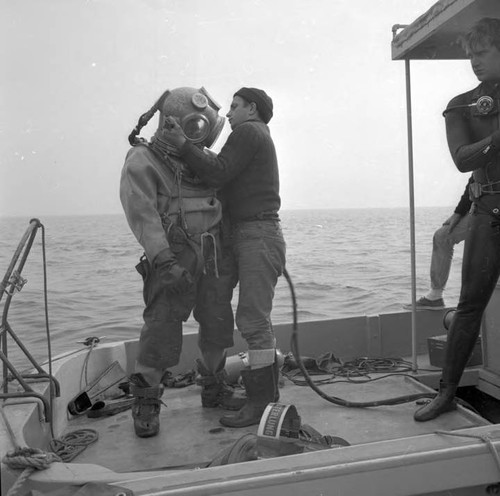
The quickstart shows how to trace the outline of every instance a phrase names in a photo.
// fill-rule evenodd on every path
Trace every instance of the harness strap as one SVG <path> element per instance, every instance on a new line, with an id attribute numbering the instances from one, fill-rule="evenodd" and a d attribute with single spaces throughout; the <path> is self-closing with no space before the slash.
<path id="1" fill-rule="evenodd" d="M 218 262 L 218 258 L 217 243 L 214 235 L 210 232 L 206 232 L 201 234 L 201 248 L 202 256 L 204 260 L 203 269 L 203 273 L 206 274 L 212 271 L 214 276 L 219 278 Z M 210 241 L 210 246 L 206 249 L 206 241 L 207 237 Z"/>
<path id="2" fill-rule="evenodd" d="M 142 387 L 136 385 L 132 383 L 130 385 L 130 392 L 134 397 L 159 399 L 163 392 L 163 387 L 158 385 L 159 386 Z"/>
<path id="3" fill-rule="evenodd" d="M 491 195 L 500 194 L 500 181 L 497 181 L 484 184 L 473 182 L 469 185 L 469 198 L 473 201 L 478 199 L 484 195 Z"/>

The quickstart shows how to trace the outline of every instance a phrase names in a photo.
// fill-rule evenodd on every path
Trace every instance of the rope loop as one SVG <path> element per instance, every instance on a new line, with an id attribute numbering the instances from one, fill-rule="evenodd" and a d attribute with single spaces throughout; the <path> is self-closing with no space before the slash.
<path id="1" fill-rule="evenodd" d="M 56 453 L 46 452 L 40 449 L 25 447 L 17 447 L 14 451 L 5 455 L 2 462 L 13 469 L 18 469 L 33 468 L 39 470 L 43 470 L 49 467 L 54 461 L 61 461 L 61 458 Z"/>
<path id="2" fill-rule="evenodd" d="M 16 496 L 25 482 L 35 470 L 43 470 L 48 468 L 54 462 L 69 462 L 84 450 L 89 445 L 98 440 L 98 435 L 96 431 L 92 429 L 82 429 L 80 430 L 71 432 L 60 439 L 53 439 L 50 444 L 51 452 L 46 452 L 41 449 L 17 446 L 14 451 L 5 455 L 1 462 L 13 470 L 23 470 L 23 471 L 9 490 L 7 496 Z"/>
<path id="3" fill-rule="evenodd" d="M 5 455 L 2 462 L 10 468 L 13 469 L 23 470 L 23 471 L 9 490 L 6 496 L 16 496 L 25 482 L 35 470 L 42 470 L 47 469 L 53 462 L 62 461 L 57 454 L 43 451 L 39 449 L 26 447 L 21 447 L 17 446 L 14 451 Z"/>
<path id="4" fill-rule="evenodd" d="M 69 462 L 86 449 L 86 447 L 98 440 L 98 435 L 96 431 L 92 429 L 82 429 L 68 433 L 59 439 L 53 439 L 50 443 L 50 449 L 64 462 Z"/>
<path id="5" fill-rule="evenodd" d="M 490 451 L 491 455 L 492 455 L 499 472 L 500 474 L 500 456 L 495 446 L 491 437 L 487 435 L 481 434 L 475 434 L 459 433 L 450 431 L 437 430 L 435 433 L 443 435 L 455 436 L 460 437 L 476 439 L 481 441 L 485 443 Z"/>

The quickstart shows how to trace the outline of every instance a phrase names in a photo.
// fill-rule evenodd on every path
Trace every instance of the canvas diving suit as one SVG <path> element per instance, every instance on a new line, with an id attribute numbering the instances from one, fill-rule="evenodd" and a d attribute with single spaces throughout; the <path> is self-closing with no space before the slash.
<path id="1" fill-rule="evenodd" d="M 168 167 L 148 146 L 138 145 L 128 152 L 122 174 L 120 191 L 123 207 L 132 231 L 144 249 L 145 255 L 137 268 L 144 279 L 143 295 L 146 306 L 137 359 L 141 364 L 161 369 L 166 369 L 178 364 L 182 346 L 182 322 L 187 320 L 192 310 L 194 317 L 200 325 L 199 345 L 201 349 L 208 342 L 223 348 L 233 347 L 234 318 L 231 306 L 232 290 L 236 282 L 233 268 L 222 254 L 219 225 L 221 218 L 221 205 L 213 189 L 201 185 L 199 181 L 182 179 L 182 183 L 178 192 L 180 178 L 176 177 L 175 168 L 182 165 L 177 157 L 169 157 L 172 167 Z M 172 249 L 181 265 L 189 270 L 193 280 L 192 286 L 182 294 L 165 294 L 154 268 L 154 260 L 166 249 Z M 180 196 L 185 205 L 184 220 L 177 218 Z M 180 225 L 189 235 L 188 240 L 182 231 L 176 228 Z"/>

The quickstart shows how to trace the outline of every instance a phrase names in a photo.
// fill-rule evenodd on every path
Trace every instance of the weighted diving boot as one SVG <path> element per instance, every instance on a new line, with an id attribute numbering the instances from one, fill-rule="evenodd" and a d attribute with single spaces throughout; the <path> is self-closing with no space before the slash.
<path id="1" fill-rule="evenodd" d="M 259 369 L 246 369 L 242 370 L 241 374 L 247 395 L 247 399 L 244 405 L 239 411 L 232 415 L 227 415 L 220 418 L 220 423 L 225 426 L 238 428 L 258 424 L 268 403 L 279 401 L 277 362 L 273 364 Z"/>
<path id="2" fill-rule="evenodd" d="M 201 395 L 202 407 L 209 408 L 221 407 L 227 410 L 238 410 L 245 404 L 246 397 L 235 393 L 234 389 L 226 382 L 227 374 L 224 369 L 225 365 L 225 356 L 218 366 L 216 372 L 212 374 L 200 359 L 196 360 L 198 375 L 195 382 L 202 387 Z"/>
<path id="3" fill-rule="evenodd" d="M 155 436 L 158 434 L 160 426 L 159 415 L 162 402 L 160 399 L 163 393 L 163 385 L 151 386 L 141 373 L 135 373 L 130 376 L 130 393 L 134 396 L 135 400 L 132 406 L 132 414 L 134 421 L 135 434 L 139 437 L 145 438 Z"/>
<path id="4" fill-rule="evenodd" d="M 417 421 L 422 422 L 428 421 L 438 417 L 442 414 L 456 409 L 456 402 L 454 399 L 457 387 L 457 384 L 443 383 L 445 382 L 440 381 L 439 392 L 437 396 L 429 403 L 416 411 L 413 418 Z"/>

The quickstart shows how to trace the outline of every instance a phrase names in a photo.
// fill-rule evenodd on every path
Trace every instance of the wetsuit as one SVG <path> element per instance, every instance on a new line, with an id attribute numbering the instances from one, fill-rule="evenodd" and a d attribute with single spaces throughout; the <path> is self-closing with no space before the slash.
<path id="1" fill-rule="evenodd" d="M 481 83 L 478 87 L 451 100 L 445 114 L 448 145 L 456 167 L 463 173 L 473 171 L 474 182 L 470 186 L 471 199 L 473 204 L 468 233 L 465 241 L 462 272 L 462 285 L 458 306 L 449 331 L 446 361 L 442 378 L 443 383 L 458 384 L 479 334 L 482 316 L 497 283 L 500 271 L 500 165 L 499 88 L 497 84 Z M 475 107 L 465 107 L 485 95 L 492 97 L 494 101 L 493 110 L 483 115 Z"/>

